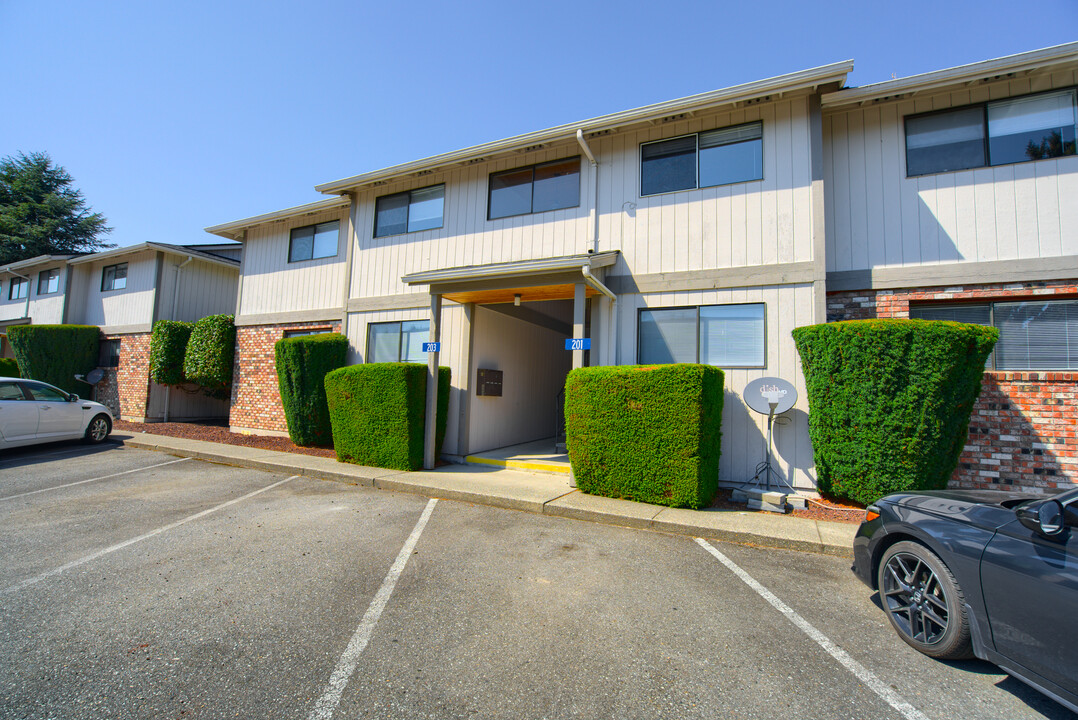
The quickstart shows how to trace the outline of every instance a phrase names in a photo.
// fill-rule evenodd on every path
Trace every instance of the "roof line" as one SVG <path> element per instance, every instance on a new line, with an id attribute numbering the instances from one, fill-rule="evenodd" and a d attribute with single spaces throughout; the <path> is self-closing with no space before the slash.
<path id="1" fill-rule="evenodd" d="M 288 218 L 325 211 L 339 206 L 342 207 L 349 204 L 349 199 L 345 197 L 334 197 L 255 216 L 216 225 L 204 228 L 206 232 L 237 241 L 243 230 L 254 226 Z"/>
<path id="2" fill-rule="evenodd" d="M 187 255 L 196 256 L 205 261 L 235 268 L 239 267 L 239 261 L 210 253 L 182 246 L 155 242 L 145 242 L 136 245 L 121 247 L 100 253 L 96 253 L 69 260 L 69 264 L 79 264 L 98 261 L 104 259 L 151 250 L 156 250 L 177 255 Z"/>

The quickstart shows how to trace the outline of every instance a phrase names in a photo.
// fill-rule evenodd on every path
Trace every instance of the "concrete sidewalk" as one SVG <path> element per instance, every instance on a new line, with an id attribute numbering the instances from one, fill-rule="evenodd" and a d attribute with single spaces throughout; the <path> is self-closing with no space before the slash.
<path id="1" fill-rule="evenodd" d="M 589 495 L 572 488 L 565 476 L 517 471 L 478 465 L 448 465 L 432 471 L 406 472 L 341 463 L 334 459 L 143 433 L 113 432 L 111 438 L 125 445 L 224 464 L 341 482 L 535 513 L 766 547 L 804 551 L 852 558 L 852 542 L 857 526 L 852 524 L 811 520 L 762 512 L 711 509 L 703 510 L 679 509 Z"/>

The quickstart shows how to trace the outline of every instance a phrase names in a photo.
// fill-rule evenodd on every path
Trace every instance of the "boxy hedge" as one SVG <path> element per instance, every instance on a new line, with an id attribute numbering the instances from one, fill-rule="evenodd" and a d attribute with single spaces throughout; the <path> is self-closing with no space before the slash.
<path id="1" fill-rule="evenodd" d="M 155 323 L 152 328 L 150 344 L 149 369 L 151 380 L 162 385 L 178 385 L 185 382 L 184 367 L 188 344 L 194 325 L 190 322 L 162 320 Z"/>
<path id="2" fill-rule="evenodd" d="M 339 333 L 322 334 L 280 339 L 275 345 L 275 362 L 280 394 L 290 439 L 299 446 L 332 446 L 333 438 L 325 387 L 325 375 L 346 365 L 349 342 Z"/>
<path id="3" fill-rule="evenodd" d="M 215 315 L 203 318 L 195 322 L 187 345 L 184 364 L 184 373 L 187 379 L 203 387 L 207 395 L 225 399 L 229 397 L 232 380 L 236 337 L 233 315 Z"/>
<path id="4" fill-rule="evenodd" d="M 971 409 L 980 391 L 985 362 L 999 335 L 995 328 L 951 322 L 895 319 L 839 322 L 798 328 L 792 332 L 804 368 L 809 406 L 809 426 L 820 491 L 868 504 L 891 492 L 944 488 L 956 467 L 967 436 Z"/>
<path id="5" fill-rule="evenodd" d="M 427 380 L 428 369 L 426 365 L 411 363 L 371 363 L 340 368 L 325 375 L 325 387 L 335 449 L 339 461 L 377 467 L 405 470 L 417 470 L 423 467 Z M 440 452 L 445 433 L 451 375 L 449 367 L 439 367 L 436 436 L 436 457 Z"/>
<path id="6" fill-rule="evenodd" d="M 16 378 L 21 376 L 19 370 L 18 365 L 16 360 L 12 358 L 0 358 L 0 377 L 14 377 Z"/>
<path id="7" fill-rule="evenodd" d="M 10 327 L 6 333 L 13 350 L 22 376 L 51 384 L 71 393 L 87 396 L 90 386 L 74 378 L 76 374 L 85 374 L 98 366 L 100 338 L 100 330 L 96 326 L 80 325 L 23 325 Z"/>
<path id="8" fill-rule="evenodd" d="M 621 366 L 572 369 L 566 380 L 565 411 L 568 452 L 578 488 L 587 493 L 675 507 L 697 508 L 711 505 L 717 486 L 721 439 L 724 374 L 719 368 L 694 363 L 651 366 Z"/>

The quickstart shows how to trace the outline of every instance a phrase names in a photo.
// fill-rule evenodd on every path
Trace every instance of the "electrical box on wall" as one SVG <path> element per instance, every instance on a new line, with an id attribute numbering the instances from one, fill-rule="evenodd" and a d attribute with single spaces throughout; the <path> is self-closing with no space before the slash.
<path id="1" fill-rule="evenodd" d="M 490 369 L 483 369 L 481 368 L 477 370 L 477 387 L 476 392 L 477 396 L 494 396 L 498 397 L 502 396 L 503 371 Z"/>

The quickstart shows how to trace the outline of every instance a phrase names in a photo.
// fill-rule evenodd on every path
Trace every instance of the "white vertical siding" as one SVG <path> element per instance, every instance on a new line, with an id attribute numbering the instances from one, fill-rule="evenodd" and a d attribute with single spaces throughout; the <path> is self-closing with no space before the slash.
<path id="1" fill-rule="evenodd" d="M 892 103 L 824 113 L 827 263 L 828 271 L 859 270 L 885 266 L 920 265 L 955 262 L 1010 260 L 1078 254 L 1078 177 L 1078 156 L 906 178 L 904 117 L 912 114 L 1078 85 L 1078 71 L 1063 71 Z"/>
<path id="2" fill-rule="evenodd" d="M 181 256 L 165 255 L 160 287 L 157 319 L 167 319 L 194 321 L 211 315 L 224 314 L 234 314 L 239 269 L 195 259 L 179 270 L 179 292 L 175 293 L 177 268 L 186 258 Z M 173 309 L 174 299 L 176 305 L 174 314 Z"/>
<path id="3" fill-rule="evenodd" d="M 148 325 L 152 323 L 156 280 L 157 252 L 147 251 L 130 256 L 87 263 L 79 263 L 77 272 L 83 275 L 79 294 L 70 296 L 70 322 L 102 326 Z M 119 290 L 101 291 L 102 268 L 124 262 L 128 265 L 126 287 Z"/>
<path id="4" fill-rule="evenodd" d="M 254 228 L 249 231 L 244 249 L 241 306 L 235 310 L 237 315 L 251 315 L 341 307 L 347 245 L 346 230 L 347 209 L 335 209 L 328 212 L 295 218 Z M 288 263 L 290 229 L 333 220 L 340 220 L 340 231 L 337 254 L 332 257 Z"/>

